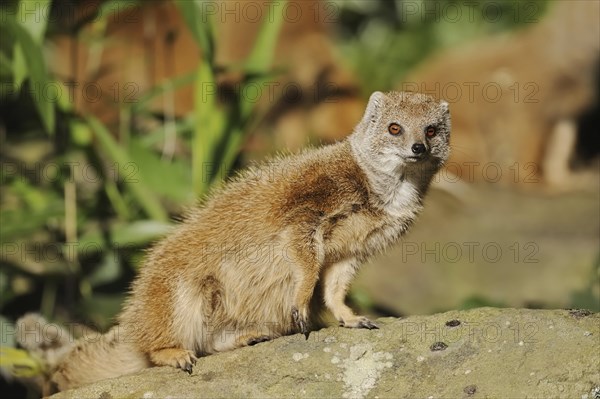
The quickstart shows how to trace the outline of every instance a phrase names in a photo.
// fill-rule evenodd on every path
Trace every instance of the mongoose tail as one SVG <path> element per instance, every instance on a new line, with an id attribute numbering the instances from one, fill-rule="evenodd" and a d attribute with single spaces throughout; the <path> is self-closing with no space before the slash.
<path id="1" fill-rule="evenodd" d="M 119 335 L 118 325 L 105 334 L 91 339 L 81 339 L 75 346 L 63 359 L 52 377 L 52 381 L 57 385 L 59 391 L 75 388 L 83 385 L 109 378 L 113 378 L 123 375 L 135 373 L 150 366 L 150 362 L 144 354 L 136 350 L 133 345 L 127 343 Z"/>

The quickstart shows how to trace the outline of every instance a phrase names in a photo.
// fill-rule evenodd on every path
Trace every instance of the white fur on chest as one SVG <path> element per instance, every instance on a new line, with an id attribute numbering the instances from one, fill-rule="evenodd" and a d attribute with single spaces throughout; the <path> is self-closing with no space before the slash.
<path id="1" fill-rule="evenodd" d="M 422 208 L 418 188 L 412 183 L 408 181 L 402 181 L 397 183 L 396 187 L 388 187 L 389 191 L 380 196 L 383 203 L 383 210 L 387 216 L 382 226 L 376 229 L 369 235 L 369 239 L 365 244 L 376 252 L 380 252 L 385 250 L 389 246 L 396 242 L 412 223 L 421 209 Z"/>
<path id="2" fill-rule="evenodd" d="M 394 186 L 388 187 L 387 192 L 380 194 L 383 204 L 384 211 L 391 217 L 395 219 L 400 218 L 408 218 L 412 219 L 421 208 L 420 194 L 417 186 L 410 181 L 400 181 Z"/>
<path id="3" fill-rule="evenodd" d="M 373 193 L 377 197 L 382 208 L 391 218 L 400 218 L 407 217 L 412 218 L 421 208 L 420 193 L 416 182 L 404 178 L 406 172 L 405 167 L 400 161 L 401 156 L 394 151 L 386 152 L 379 154 L 376 162 L 370 157 L 364 154 L 359 149 L 354 151 L 356 161 L 361 167 L 366 176 Z"/>

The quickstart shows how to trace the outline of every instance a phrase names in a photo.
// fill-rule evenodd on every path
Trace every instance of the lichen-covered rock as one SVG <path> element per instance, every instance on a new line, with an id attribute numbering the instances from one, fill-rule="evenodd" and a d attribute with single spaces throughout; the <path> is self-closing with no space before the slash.
<path id="1" fill-rule="evenodd" d="M 167 367 L 149 369 L 137 374 L 99 382 L 82 388 L 57 394 L 52 398 L 166 398 L 411 398 L 600 398 L 600 314 L 578 311 L 480 308 L 467 311 L 454 311 L 428 316 L 413 316 L 402 319 L 384 318 L 377 320 L 380 330 L 357 330 L 334 327 L 311 333 L 308 341 L 301 335 L 285 337 L 253 346 L 199 359 L 192 375 Z"/>

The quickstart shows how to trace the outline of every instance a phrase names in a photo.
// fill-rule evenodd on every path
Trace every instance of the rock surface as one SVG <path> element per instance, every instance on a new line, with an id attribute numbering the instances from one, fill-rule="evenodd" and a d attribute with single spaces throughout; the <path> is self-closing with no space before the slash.
<path id="1" fill-rule="evenodd" d="M 579 398 L 600 399 L 600 315 L 585 311 L 480 308 L 468 311 L 454 311 L 428 316 L 413 316 L 401 319 L 385 318 L 377 320 L 380 330 L 355 330 L 333 327 L 311 333 L 307 341 L 299 334 L 244 348 L 199 359 L 191 376 L 179 370 L 166 367 L 148 369 L 137 374 L 104 381 L 55 395 L 54 399 L 77 398 L 287 398 Z"/>

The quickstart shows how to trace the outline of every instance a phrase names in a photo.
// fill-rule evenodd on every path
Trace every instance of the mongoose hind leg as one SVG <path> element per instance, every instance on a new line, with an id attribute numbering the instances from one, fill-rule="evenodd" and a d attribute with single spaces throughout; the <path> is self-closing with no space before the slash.
<path id="1" fill-rule="evenodd" d="M 190 374 L 192 373 L 192 367 L 196 362 L 197 358 L 194 352 L 192 351 L 180 348 L 166 348 L 151 352 L 149 355 L 153 363 L 160 366 L 165 365 L 180 368 Z"/>
<path id="2" fill-rule="evenodd" d="M 331 264 L 325 271 L 324 276 L 324 299 L 327 307 L 338 321 L 340 326 L 351 328 L 357 328 L 378 329 L 377 325 L 364 316 L 357 316 L 344 302 L 349 285 L 355 273 L 357 266 L 357 261 L 353 259 Z"/>

